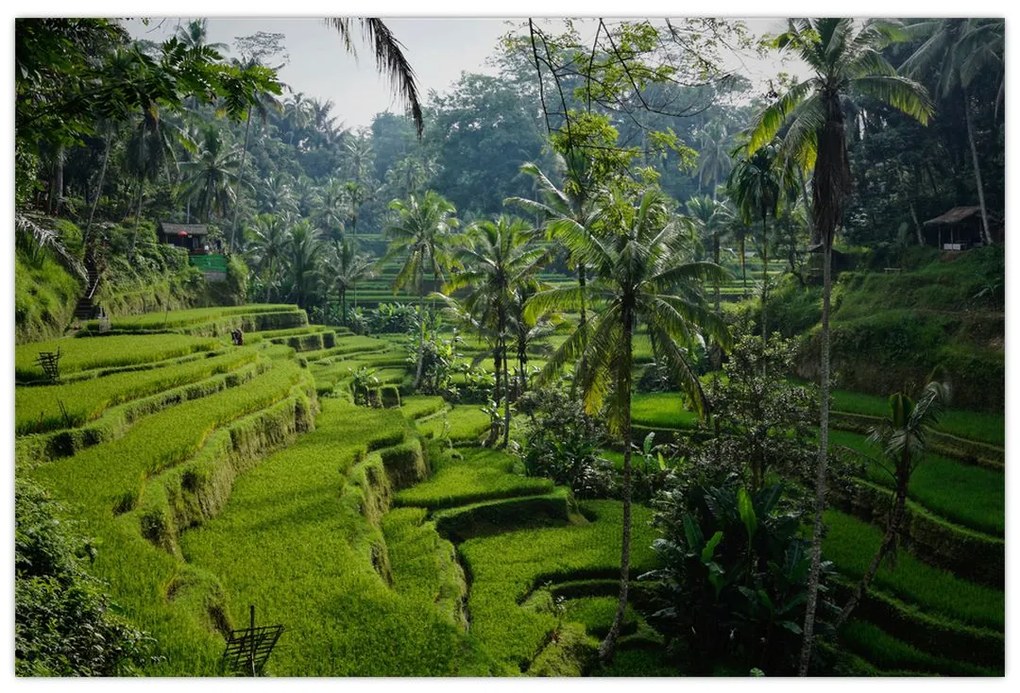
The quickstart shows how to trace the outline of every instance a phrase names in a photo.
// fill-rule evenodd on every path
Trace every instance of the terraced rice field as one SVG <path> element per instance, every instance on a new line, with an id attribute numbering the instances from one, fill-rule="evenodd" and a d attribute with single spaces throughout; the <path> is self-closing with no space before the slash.
<path id="1" fill-rule="evenodd" d="M 438 397 L 406 396 L 407 356 L 400 339 L 356 336 L 340 329 L 311 326 L 294 307 L 264 306 L 242 309 L 188 311 L 124 320 L 117 335 L 59 340 L 68 373 L 60 384 L 42 384 L 33 358 L 54 344 L 25 345 L 16 354 L 21 384 L 16 390 L 17 471 L 47 489 L 98 548 L 93 571 L 104 580 L 123 615 L 156 638 L 165 657 L 146 671 L 157 676 L 222 674 L 220 658 L 229 629 L 246 626 L 249 606 L 255 605 L 259 624 L 279 623 L 286 627 L 266 672 L 283 676 L 472 675 L 677 675 L 661 656 L 661 640 L 636 609 L 628 611 L 620 653 L 611 668 L 588 670 L 583 653 L 591 654 L 612 620 L 619 549 L 620 504 L 614 501 L 576 502 L 565 488 L 520 474 L 513 457 L 476 446 L 488 429 L 488 417 L 477 404 L 449 405 Z M 882 567 L 872 592 L 843 635 L 847 673 L 993 674 L 1003 670 L 1004 614 L 1004 486 L 1002 469 L 939 453 L 928 458 L 915 475 L 910 496 L 911 530 L 895 564 Z M 877 468 L 864 468 L 856 492 L 828 512 L 825 550 L 845 584 L 861 574 L 879 540 L 887 484 Z M 635 396 L 635 423 L 650 429 L 685 429 L 697 423 L 676 392 Z M 634 574 L 653 567 L 651 510 L 635 507 Z M 353 405 L 350 378 L 361 367 L 376 371 L 379 409 Z M 832 443 L 873 454 L 860 432 L 836 431 Z M 988 445 L 1003 439 L 993 418 L 973 428 Z M 844 392 L 836 401 L 867 415 L 873 403 Z M 222 329 L 247 324 L 246 346 L 232 346 Z M 962 433 L 972 413 L 961 412 L 954 419 Z"/>

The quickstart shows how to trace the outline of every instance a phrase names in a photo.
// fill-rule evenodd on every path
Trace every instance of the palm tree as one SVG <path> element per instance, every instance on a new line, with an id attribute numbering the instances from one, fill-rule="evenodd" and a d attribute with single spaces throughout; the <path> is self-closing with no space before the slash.
<path id="1" fill-rule="evenodd" d="M 790 164 L 814 165 L 812 223 L 823 244 L 823 301 L 821 339 L 821 413 L 812 553 L 799 674 L 805 676 L 810 666 L 821 561 L 821 543 L 826 492 L 830 386 L 829 319 L 831 289 L 831 251 L 836 227 L 841 223 L 844 205 L 852 184 L 848 158 L 843 99 L 851 93 L 864 94 L 888 104 L 925 124 L 933 109 L 922 85 L 899 75 L 881 54 L 882 48 L 904 36 L 897 23 L 883 20 L 859 21 L 847 18 L 790 20 L 788 31 L 776 38 L 776 46 L 794 51 L 815 72 L 811 78 L 794 85 L 761 113 L 750 130 L 749 152 L 771 142 L 785 126 L 780 145 Z"/>
<path id="2" fill-rule="evenodd" d="M 346 297 L 348 290 L 356 286 L 357 282 L 374 276 L 374 261 L 369 255 L 358 253 L 355 243 L 352 239 L 342 238 L 333 241 L 330 247 L 331 253 L 325 258 L 325 266 L 330 280 L 337 292 L 338 300 L 342 313 L 341 319 L 345 326 L 348 321 L 348 314 Z"/>
<path id="3" fill-rule="evenodd" d="M 282 112 L 283 104 L 274 96 L 280 93 L 278 86 L 274 90 L 258 91 L 253 95 L 252 103 L 248 106 L 245 124 L 245 131 L 234 195 L 235 200 L 239 202 L 240 198 L 240 190 L 244 175 L 244 167 L 250 140 L 250 130 L 253 112 L 257 113 L 260 122 L 265 125 L 270 110 L 278 114 Z M 233 250 L 236 231 L 241 204 L 236 204 L 232 221 L 229 247 Z M 259 64 L 255 58 L 249 58 L 245 63 L 238 63 L 241 67 L 248 67 Z"/>
<path id="4" fill-rule="evenodd" d="M 337 178 L 329 177 L 321 186 L 317 201 L 315 218 L 319 227 L 327 231 L 334 240 L 338 240 L 344 233 L 346 216 L 347 196 L 345 185 Z"/>
<path id="5" fill-rule="evenodd" d="M 588 228 L 598 213 L 595 197 L 595 174 L 588 158 L 578 150 L 570 150 L 566 156 L 561 155 L 556 158 L 565 181 L 559 189 L 534 163 L 522 164 L 521 171 L 534 179 L 541 201 L 517 197 L 508 198 L 504 204 L 513 204 L 535 214 L 544 221 L 548 239 L 560 239 Z M 571 252 L 571 262 L 576 269 L 582 301 L 579 306 L 580 324 L 584 325 L 587 320 L 584 289 L 587 282 L 587 269 L 583 260 Z"/>
<path id="6" fill-rule="evenodd" d="M 790 188 L 787 182 L 788 176 L 780 165 L 777 145 L 770 143 L 739 159 L 731 171 L 727 184 L 729 195 L 736 205 L 742 221 L 749 225 L 759 218 L 762 224 L 762 239 L 761 246 L 763 267 L 762 271 L 761 316 L 762 339 L 767 343 L 767 325 L 766 312 L 768 277 L 768 254 L 767 221 L 770 214 L 775 220 L 783 193 Z"/>
<path id="7" fill-rule="evenodd" d="M 698 164 L 696 173 L 701 191 L 707 188 L 711 191 L 712 200 L 716 200 L 718 184 L 729 174 L 733 164 L 727 145 L 728 136 L 724 126 L 712 123 L 702 131 L 700 135 Z"/>
<path id="8" fill-rule="evenodd" d="M 875 462 L 892 477 L 895 489 L 893 502 L 887 517 L 886 530 L 878 551 L 837 618 L 834 627 L 838 630 L 846 621 L 863 596 L 886 556 L 893 550 L 898 541 L 905 512 L 910 479 L 917 466 L 922 462 L 927 447 L 926 428 L 936 424 L 949 397 L 949 388 L 947 384 L 938 380 L 931 380 L 916 402 L 902 392 L 894 394 L 889 400 L 889 415 L 883 423 L 870 431 L 869 440 L 881 445 L 883 453 L 891 467 Z"/>
<path id="9" fill-rule="evenodd" d="M 721 265 L 721 238 L 725 234 L 732 219 L 732 215 L 728 207 L 723 203 L 706 196 L 692 197 L 686 204 L 687 213 L 700 233 L 702 238 L 706 238 L 710 241 L 712 248 L 712 261 L 717 265 Z M 715 282 L 715 311 L 719 312 L 721 303 L 719 283 Z"/>
<path id="10" fill-rule="evenodd" d="M 528 300 L 544 287 L 537 279 L 530 277 L 526 280 L 521 281 L 513 295 L 510 318 L 512 331 L 516 341 L 517 369 L 518 393 L 526 392 L 528 385 L 528 352 L 533 348 L 538 348 L 547 353 L 549 346 L 541 344 L 540 340 L 555 333 L 555 322 L 548 316 L 526 316 L 525 309 Z"/>
<path id="11" fill-rule="evenodd" d="M 287 257 L 289 278 L 291 283 L 290 295 L 300 308 L 305 308 L 308 304 L 309 300 L 315 293 L 322 279 L 321 259 L 322 255 L 322 241 L 318 232 L 307 219 L 302 219 L 293 225 L 290 230 L 289 252 Z"/>
<path id="12" fill-rule="evenodd" d="M 312 123 L 311 105 L 302 92 L 292 92 L 291 97 L 284 103 L 283 122 L 289 131 L 288 144 L 295 145 L 295 135 L 300 135 Z M 302 140 L 299 136 L 298 143 Z"/>
<path id="13" fill-rule="evenodd" d="M 212 124 L 203 129 L 203 139 L 197 156 L 190 161 L 183 164 L 186 172 L 185 185 L 185 195 L 195 203 L 196 214 L 208 222 L 215 211 L 221 218 L 225 216 L 227 207 L 235 201 L 235 191 L 231 189 L 230 183 L 237 181 L 238 175 L 236 167 L 240 153 L 239 147 L 228 147 L 224 140 L 223 133 Z"/>
<path id="14" fill-rule="evenodd" d="M 901 71 L 915 78 L 935 72 L 938 76 L 936 89 L 939 100 L 951 98 L 958 88 L 962 95 L 964 115 L 982 221 L 982 227 L 985 243 L 992 244 L 978 154 L 976 148 L 969 90 L 974 78 L 990 70 L 1002 75 L 997 103 L 1001 102 L 1004 85 L 1004 22 L 1000 19 L 947 19 L 922 20 L 906 28 L 912 37 L 924 39 L 923 43 L 901 66 Z"/>
<path id="15" fill-rule="evenodd" d="M 393 200 L 388 207 L 395 213 L 395 220 L 384 229 L 389 241 L 388 249 L 380 265 L 398 256 L 403 256 L 403 264 L 394 281 L 394 291 L 407 287 L 414 289 L 419 295 L 418 307 L 421 329 L 416 372 L 413 387 L 417 388 L 420 381 L 424 349 L 424 293 L 423 278 L 426 271 L 431 272 L 436 289 L 445 277 L 446 249 L 450 240 L 450 233 L 458 224 L 455 206 L 436 192 L 429 190 L 423 196 L 411 195 L 405 200 Z"/>
<path id="16" fill-rule="evenodd" d="M 529 300 L 525 313 L 530 318 L 554 310 L 576 309 L 584 300 L 600 305 L 587 323 L 580 324 L 550 358 L 539 377 L 542 382 L 583 355 L 575 374 L 587 412 L 595 414 L 607 403 L 609 430 L 622 438 L 624 453 L 623 484 L 623 517 L 619 599 L 614 621 L 598 651 L 603 661 L 613 656 L 627 604 L 630 565 L 632 446 L 631 409 L 634 333 L 639 323 L 646 324 L 656 359 L 673 369 L 698 411 L 704 414 L 708 404 L 686 350 L 700 342 L 702 331 L 723 344 L 730 342 L 724 321 L 704 304 L 697 282 L 726 275 L 717 264 L 684 261 L 691 253 L 690 236 L 673 217 L 664 197 L 658 191 L 647 191 L 634 203 L 618 190 L 599 209 L 598 216 L 589 227 L 573 226 L 564 230 L 563 240 L 579 258 L 593 268 L 593 279 L 584 287 L 555 288 L 539 292 Z"/>
<path id="17" fill-rule="evenodd" d="M 456 256 L 463 267 L 445 286 L 447 294 L 464 288 L 467 292 L 462 301 L 465 310 L 471 315 L 495 337 L 493 354 L 496 383 L 494 397 L 497 407 L 501 398 L 504 402 L 503 446 L 507 447 L 509 440 L 510 410 L 509 345 L 513 337 L 513 317 L 517 291 L 535 274 L 547 254 L 547 250 L 533 246 L 536 233 L 524 220 L 500 215 L 495 221 L 479 221 L 469 228 L 467 238 L 470 244 L 457 249 Z"/>
<path id="18" fill-rule="evenodd" d="M 134 230 L 129 255 L 133 255 L 137 239 L 138 226 L 140 222 L 145 180 L 155 180 L 161 172 L 165 174 L 168 186 L 170 182 L 170 170 L 177 167 L 170 126 L 160 117 L 158 107 L 154 104 L 150 104 L 133 130 L 126 145 L 125 165 L 128 171 L 138 178 L 138 191 Z"/>
<path id="19" fill-rule="evenodd" d="M 298 214 L 298 206 L 290 183 L 285 176 L 268 175 L 262 182 L 260 190 L 260 211 L 285 216 L 293 216 Z"/>
<path id="20" fill-rule="evenodd" d="M 252 237 L 249 249 L 257 269 L 267 288 L 267 300 L 273 300 L 273 286 L 280 286 L 280 270 L 284 265 L 288 256 L 291 239 L 285 220 L 275 214 L 263 214 L 256 215 L 251 232 Z"/>
<path id="21" fill-rule="evenodd" d="M 177 27 L 176 37 L 189 49 L 207 48 L 212 49 L 218 52 L 228 50 L 227 44 L 221 43 L 207 43 L 207 20 L 203 18 L 190 21 L 187 25 Z"/>

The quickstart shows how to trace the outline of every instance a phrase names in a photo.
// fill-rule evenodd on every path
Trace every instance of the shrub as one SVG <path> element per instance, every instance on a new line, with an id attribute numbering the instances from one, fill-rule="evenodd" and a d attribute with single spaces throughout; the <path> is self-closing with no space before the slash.
<path id="1" fill-rule="evenodd" d="M 601 454 L 601 449 L 607 445 L 608 436 L 601 422 L 585 413 L 582 404 L 561 390 L 552 387 L 523 394 L 517 404 L 518 410 L 529 414 L 530 421 L 517 445 L 518 454 L 528 475 L 548 477 L 558 484 L 568 485 L 579 498 L 605 496 L 611 491 L 613 484 L 613 467 Z"/>
<path id="2" fill-rule="evenodd" d="M 754 666 L 772 675 L 788 675 L 796 671 L 810 558 L 809 541 L 800 536 L 800 516 L 781 510 L 783 489 L 778 484 L 753 493 L 732 479 L 721 484 L 663 492 L 657 504 L 656 523 L 665 533 L 654 545 L 664 567 L 643 576 L 658 580 L 658 608 L 651 621 L 666 634 L 671 648 L 689 661 L 689 673 L 709 673 L 720 666 L 748 672 Z M 818 633 L 825 633 L 823 618 L 830 609 L 821 590 L 819 609 Z"/>
<path id="3" fill-rule="evenodd" d="M 104 584 L 86 572 L 86 558 L 93 550 L 89 542 L 73 535 L 71 530 L 56 518 L 60 508 L 42 490 L 29 482 L 18 480 L 15 486 L 15 671 L 20 676 L 107 676 L 136 673 L 150 655 L 152 640 L 110 612 L 110 598 L 103 592 Z"/>
<path id="4" fill-rule="evenodd" d="M 369 329 L 372 333 L 396 333 L 403 334 L 409 332 L 416 323 L 417 319 L 417 310 L 413 305 L 401 304 L 381 303 L 373 310 L 368 311 L 367 322 Z"/>

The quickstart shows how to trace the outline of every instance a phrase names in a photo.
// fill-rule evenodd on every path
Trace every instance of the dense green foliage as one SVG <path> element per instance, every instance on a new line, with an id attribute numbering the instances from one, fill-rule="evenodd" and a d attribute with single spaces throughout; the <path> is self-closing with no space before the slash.
<path id="1" fill-rule="evenodd" d="M 739 20 L 608 21 L 520 22 L 496 46 L 492 75 L 467 74 L 423 104 L 395 36 L 377 19 L 325 21 L 348 51 L 355 23 L 411 112 L 378 114 L 367 129 L 341 125 L 342 108 L 279 84 L 286 36 L 261 33 L 211 45 L 201 19 L 159 44 L 133 39 L 114 20 L 46 18 L 16 20 L 15 189 L 15 664 L 18 675 L 223 675 L 223 641 L 256 607 L 258 624 L 285 626 L 265 673 L 284 676 L 786 674 L 997 674 L 1004 670 L 1005 545 L 1004 152 L 1004 24 L 998 19 L 868 20 L 792 19 L 785 34 L 756 42 Z M 803 82 L 781 74 L 757 100 L 758 85 L 722 70 L 733 48 L 795 51 L 812 71 Z M 923 222 L 958 204 L 975 206 L 963 223 L 981 246 L 960 252 L 931 248 L 946 230 Z M 950 382 L 954 408 L 928 422 L 909 418 L 932 403 L 919 390 L 935 367 Z M 206 234 L 158 240 L 157 223 L 206 223 Z M 898 392 L 881 450 L 861 435 L 888 417 L 888 393 Z M 41 368 L 39 353 L 60 350 L 59 378 Z M 812 540 L 805 512 L 813 494 L 817 513 Z M 849 604 L 836 621 L 829 602 Z"/>
<path id="2" fill-rule="evenodd" d="M 102 583 L 88 573 L 87 557 L 95 552 L 95 546 L 76 534 L 74 527 L 60 522 L 56 503 L 31 482 L 18 480 L 15 487 L 15 513 L 18 520 L 15 535 L 15 671 L 20 676 L 108 676 L 140 673 L 147 662 L 152 643 L 115 613 Z"/>

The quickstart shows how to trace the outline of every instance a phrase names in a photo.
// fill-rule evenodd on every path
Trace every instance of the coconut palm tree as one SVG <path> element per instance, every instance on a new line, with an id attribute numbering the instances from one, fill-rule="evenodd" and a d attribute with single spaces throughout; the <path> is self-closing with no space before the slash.
<path id="1" fill-rule="evenodd" d="M 128 172 L 138 179 L 138 191 L 134 230 L 129 255 L 133 255 L 137 239 L 138 226 L 140 222 L 145 182 L 155 180 L 162 172 L 166 177 L 166 183 L 170 185 L 170 172 L 177 169 L 177 163 L 174 151 L 173 127 L 161 117 L 156 104 L 150 104 L 132 131 L 127 142 L 124 163 Z"/>
<path id="2" fill-rule="evenodd" d="M 842 219 L 843 210 L 852 182 L 847 151 L 847 137 L 843 101 L 852 94 L 866 95 L 888 104 L 925 124 L 933 110 L 924 87 L 898 74 L 880 52 L 886 45 L 906 37 L 897 23 L 884 20 L 860 21 L 848 18 L 791 19 L 788 30 L 776 38 L 776 47 L 795 52 L 815 73 L 808 79 L 794 85 L 761 113 L 751 128 L 747 150 L 754 151 L 780 135 L 780 146 L 791 165 L 813 166 L 812 191 L 812 231 L 820 236 L 823 247 L 823 297 L 820 374 L 821 412 L 812 557 L 799 674 L 806 675 L 810 665 L 821 560 L 821 542 L 826 493 L 830 387 L 829 320 L 831 288 L 831 252 L 835 231 Z"/>
<path id="3" fill-rule="evenodd" d="M 912 38 L 924 39 L 922 43 L 899 68 L 904 73 L 918 79 L 924 74 L 938 74 L 936 89 L 938 100 L 946 100 L 955 96 L 958 90 L 962 95 L 964 115 L 982 221 L 982 229 L 985 243 L 992 244 L 978 154 L 976 148 L 969 90 L 974 78 L 990 70 L 1001 76 L 996 111 L 1002 98 L 1004 87 L 1004 22 L 1000 19 L 968 19 L 944 18 L 916 22 L 906 28 Z"/>
<path id="4" fill-rule="evenodd" d="M 733 166 L 732 160 L 728 146 L 728 137 L 725 126 L 713 123 L 700 132 L 698 152 L 698 163 L 696 173 L 699 184 L 699 190 L 709 189 L 712 201 L 717 198 L 717 189 L 719 184 L 729 173 Z"/>
<path id="5" fill-rule="evenodd" d="M 894 483 L 894 498 L 887 517 L 885 533 L 875 556 L 837 618 L 834 626 L 837 630 L 845 623 L 863 596 L 884 560 L 894 549 L 900 536 L 911 476 L 923 459 L 927 447 L 926 430 L 937 423 L 949 398 L 949 385 L 939 380 L 931 380 L 916 402 L 902 392 L 894 394 L 889 400 L 889 413 L 883 423 L 870 431 L 869 440 L 880 445 L 887 464 L 876 460 L 875 464 L 891 476 Z"/>
<path id="6" fill-rule="evenodd" d="M 342 237 L 338 240 L 333 240 L 330 246 L 330 252 L 324 260 L 325 268 L 330 281 L 336 290 L 343 324 L 347 325 L 348 317 L 346 295 L 359 281 L 373 277 L 375 262 L 369 255 L 357 252 L 355 242 L 351 239 Z"/>
<path id="7" fill-rule="evenodd" d="M 762 224 L 762 239 L 761 244 L 762 260 L 761 319 L 762 339 L 767 342 L 767 324 L 766 313 L 768 278 L 768 250 L 767 227 L 768 215 L 776 218 L 781 199 L 789 188 L 787 168 L 781 166 L 778 147 L 770 143 L 739 159 L 731 171 L 727 182 L 728 194 L 735 204 L 743 222 L 749 225 L 760 219 Z"/>
<path id="8" fill-rule="evenodd" d="M 314 228 L 309 220 L 303 219 L 291 226 L 289 233 L 290 238 L 288 243 L 287 266 L 290 283 L 290 297 L 301 308 L 307 307 L 310 298 L 316 293 L 322 280 L 322 249 L 323 243 L 318 229 Z"/>
<path id="9" fill-rule="evenodd" d="M 458 248 L 455 254 L 463 268 L 444 286 L 447 294 L 463 289 L 467 291 L 461 302 L 464 308 L 496 338 L 493 352 L 496 381 L 495 401 L 504 400 L 503 447 L 507 446 L 509 441 L 510 408 L 509 345 L 514 338 L 513 319 L 516 294 L 525 282 L 536 274 L 548 250 L 535 246 L 534 241 L 537 232 L 522 220 L 501 215 L 494 221 L 480 221 L 469 227 L 467 237 L 468 245 Z"/>
<path id="10" fill-rule="evenodd" d="M 285 220 L 278 215 L 264 213 L 256 216 L 250 230 L 249 252 L 267 290 L 266 300 L 274 300 L 273 287 L 280 287 L 281 271 L 287 260 L 291 239 Z"/>
<path id="11" fill-rule="evenodd" d="M 687 201 L 686 205 L 687 213 L 703 239 L 708 239 L 712 248 L 712 261 L 717 265 L 721 265 L 721 239 L 727 231 L 732 219 L 732 213 L 726 204 L 705 196 L 697 196 Z M 716 312 L 720 312 L 721 302 L 719 285 L 716 281 L 714 298 Z"/>
<path id="12" fill-rule="evenodd" d="M 518 197 L 508 198 L 504 203 L 518 206 L 544 220 L 548 238 L 557 240 L 577 231 L 587 229 L 597 214 L 595 195 L 594 172 L 588 158 L 577 150 L 570 150 L 567 154 L 557 156 L 558 167 L 564 178 L 562 188 L 557 187 L 534 163 L 525 163 L 520 170 L 533 178 L 541 201 Z M 578 306 L 581 326 L 587 321 L 587 308 L 583 300 L 587 276 L 587 268 L 580 258 L 571 253 L 571 262 L 576 270 L 582 303 Z"/>
<path id="13" fill-rule="evenodd" d="M 177 27 L 176 37 L 187 47 L 191 49 L 206 48 L 212 49 L 218 52 L 230 49 L 225 43 L 207 43 L 207 20 L 203 18 L 191 20 L 187 25 Z"/>
<path id="14" fill-rule="evenodd" d="M 275 97 L 280 93 L 279 85 L 274 84 L 272 89 L 256 91 L 248 108 L 245 121 L 245 130 L 234 194 L 235 200 L 239 201 L 242 182 L 244 178 L 244 168 L 250 141 L 250 132 L 253 112 L 258 115 L 259 121 L 265 126 L 270 111 L 280 114 L 283 110 L 283 103 Z M 241 205 L 237 203 L 232 221 L 229 245 L 233 249 L 238 219 Z M 259 64 L 255 58 L 249 58 L 246 62 L 237 64 L 243 68 Z M 279 69 L 282 65 L 273 69 Z"/>
<path id="15" fill-rule="evenodd" d="M 291 184 L 286 176 L 269 175 L 263 180 L 259 190 L 259 207 L 262 212 L 275 214 L 285 217 L 298 215 L 298 204 L 295 198 Z"/>
<path id="16" fill-rule="evenodd" d="M 235 191 L 231 187 L 231 183 L 236 182 L 238 177 L 237 167 L 241 149 L 236 146 L 231 147 L 225 142 L 224 133 L 213 124 L 203 128 L 202 141 L 196 156 L 190 161 L 184 163 L 183 167 L 185 171 L 184 194 L 195 206 L 196 214 L 208 223 L 215 212 L 222 218 L 226 215 L 227 207 L 235 202 Z"/>
<path id="17" fill-rule="evenodd" d="M 623 518 L 619 600 L 613 624 L 598 650 L 603 661 L 612 658 L 625 614 L 630 580 L 632 443 L 631 412 L 634 334 L 640 322 L 646 325 L 656 359 L 673 370 L 699 413 L 708 409 L 703 390 L 686 350 L 702 342 L 702 333 L 726 345 L 730 340 L 723 320 L 704 304 L 699 282 L 725 276 L 725 272 L 713 263 L 685 261 L 692 255 L 691 236 L 674 217 L 665 197 L 659 191 L 646 191 L 636 201 L 620 191 L 613 191 L 600 206 L 590 226 L 573 225 L 565 228 L 562 237 L 573 253 L 594 270 L 592 280 L 584 287 L 555 288 L 538 292 L 529 301 L 524 315 L 534 317 L 555 310 L 576 309 L 583 301 L 600 306 L 586 323 L 580 324 L 550 358 L 538 377 L 545 382 L 569 363 L 578 362 L 575 376 L 587 411 L 595 415 L 607 403 L 609 429 L 624 443 L 623 492 Z"/>
<path id="18" fill-rule="evenodd" d="M 422 314 L 424 310 L 424 288 L 423 279 L 426 271 L 432 274 L 434 285 L 437 289 L 444 279 L 448 248 L 451 238 L 451 233 L 458 225 L 455 206 L 436 192 L 429 190 L 423 196 L 411 195 L 405 200 L 393 200 L 389 206 L 396 218 L 383 229 L 389 240 L 387 252 L 380 262 L 380 266 L 395 257 L 403 257 L 403 263 L 394 281 L 394 291 L 404 288 L 411 288 L 419 294 L 418 306 L 421 330 L 416 371 L 413 387 L 417 388 L 420 381 L 423 358 L 425 321 Z"/>

